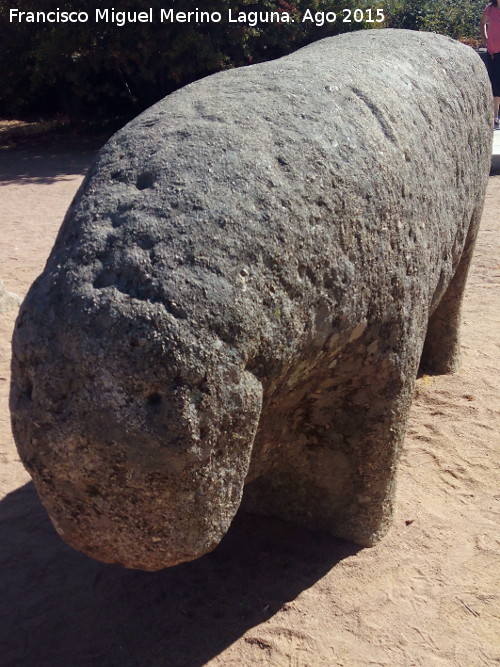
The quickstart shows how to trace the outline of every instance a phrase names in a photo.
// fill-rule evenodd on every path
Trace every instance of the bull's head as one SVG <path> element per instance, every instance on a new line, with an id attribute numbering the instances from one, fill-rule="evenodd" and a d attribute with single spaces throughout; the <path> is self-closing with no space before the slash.
<path id="1" fill-rule="evenodd" d="M 104 562 L 118 562 L 128 567 L 154 570 L 198 557 L 215 547 L 227 530 L 239 505 L 261 407 L 261 385 L 219 338 L 206 336 L 201 339 L 185 331 L 184 322 L 162 311 L 161 305 L 140 303 L 130 327 L 122 317 L 119 338 L 114 324 L 109 327 L 104 311 L 78 303 L 79 316 L 61 297 L 42 328 L 33 325 L 33 306 L 43 290 L 43 281 L 33 289 L 18 319 L 14 343 L 12 401 L 13 428 L 21 455 L 57 530 L 70 545 Z M 32 339 L 34 330 L 46 332 L 44 337 Z"/>

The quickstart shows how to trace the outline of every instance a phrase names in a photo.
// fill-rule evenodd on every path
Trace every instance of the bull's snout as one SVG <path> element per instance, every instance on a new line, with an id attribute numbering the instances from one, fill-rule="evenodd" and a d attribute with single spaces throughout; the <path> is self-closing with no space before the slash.
<path id="1" fill-rule="evenodd" d="M 22 459 L 33 478 L 38 492 L 57 530 L 70 545 L 101 561 L 147 570 L 155 570 L 199 557 L 216 546 L 226 531 L 239 506 L 261 407 L 261 386 L 250 373 L 233 368 L 215 370 L 213 382 L 206 376 L 196 386 L 188 386 L 177 374 L 172 378 L 164 367 L 155 378 L 134 378 L 129 372 L 93 365 L 86 368 L 73 365 L 69 374 L 67 359 L 60 358 L 27 363 L 19 349 L 15 358 L 17 383 L 12 390 L 13 426 Z"/>

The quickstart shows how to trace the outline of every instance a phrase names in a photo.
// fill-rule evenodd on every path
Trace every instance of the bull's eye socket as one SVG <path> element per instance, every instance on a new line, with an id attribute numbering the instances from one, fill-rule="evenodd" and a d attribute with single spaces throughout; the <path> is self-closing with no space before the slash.
<path id="1" fill-rule="evenodd" d="M 161 402 L 162 398 L 160 394 L 158 393 L 153 393 L 148 396 L 147 401 L 149 405 L 154 406 L 159 405 Z"/>

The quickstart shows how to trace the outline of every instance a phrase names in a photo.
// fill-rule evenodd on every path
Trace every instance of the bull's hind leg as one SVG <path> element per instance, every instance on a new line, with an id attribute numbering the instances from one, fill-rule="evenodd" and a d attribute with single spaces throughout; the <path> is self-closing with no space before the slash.
<path id="1" fill-rule="evenodd" d="M 429 319 L 426 337 L 422 354 L 421 365 L 423 369 L 431 373 L 444 374 L 456 372 L 460 365 L 460 331 L 461 307 L 468 273 L 472 257 L 482 209 L 473 214 L 464 249 L 454 275 L 447 288 Z"/>
<path id="2" fill-rule="evenodd" d="M 372 333 L 348 345 L 337 358 L 323 359 L 319 368 L 296 389 L 300 396 L 299 402 L 292 406 L 293 398 L 289 394 L 282 400 L 290 406 L 281 411 L 279 406 L 261 424 L 257 438 L 265 450 L 267 439 L 274 448 L 278 437 L 281 442 L 280 456 L 267 471 L 248 484 L 245 490 L 243 506 L 250 511 L 271 515 L 313 528 L 324 529 L 338 536 L 369 547 L 385 534 L 391 522 L 396 470 L 408 415 L 421 345 L 421 341 L 412 351 L 401 340 L 402 328 L 384 331 L 378 326 Z"/>

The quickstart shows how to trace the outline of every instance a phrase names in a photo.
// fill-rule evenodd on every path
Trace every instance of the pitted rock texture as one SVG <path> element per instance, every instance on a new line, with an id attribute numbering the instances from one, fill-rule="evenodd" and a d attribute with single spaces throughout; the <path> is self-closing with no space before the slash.
<path id="1" fill-rule="evenodd" d="M 44 271 L 33 285 L 19 315 L 13 344 L 12 421 L 19 452 L 58 531 L 71 545 L 101 560 L 150 571 L 195 558 L 213 548 L 225 533 L 242 500 L 245 507 L 325 530 L 369 546 L 387 531 L 393 504 L 395 475 L 419 360 L 436 372 L 450 372 L 457 366 L 460 302 L 483 204 L 491 150 L 491 92 L 484 67 L 473 50 L 442 36 L 403 31 L 373 30 L 327 39 L 279 60 L 214 75 L 170 95 L 118 132 L 101 151 L 68 212 Z"/>

